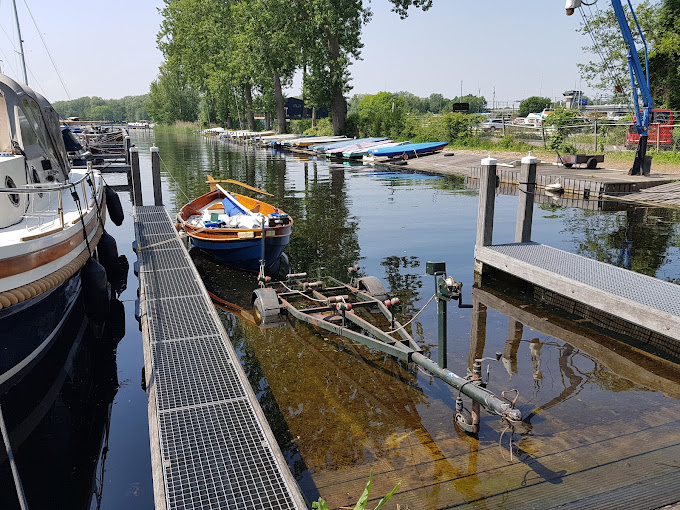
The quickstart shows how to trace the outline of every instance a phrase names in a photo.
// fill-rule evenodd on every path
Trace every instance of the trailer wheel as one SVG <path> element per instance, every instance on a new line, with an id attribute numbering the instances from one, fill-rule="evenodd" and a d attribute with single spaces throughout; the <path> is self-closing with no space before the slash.
<path id="1" fill-rule="evenodd" d="M 590 169 L 596 169 L 598 163 L 596 158 L 592 157 L 588 159 L 587 164 L 587 168 Z"/>
<path id="2" fill-rule="evenodd" d="M 275 290 L 268 288 L 259 288 L 254 291 L 252 295 L 251 301 L 260 319 L 263 324 L 280 321 L 281 307 Z"/>
<path id="3" fill-rule="evenodd" d="M 387 293 L 385 289 L 380 281 L 377 277 L 371 276 L 363 277 L 357 280 L 357 288 L 361 291 L 380 301 L 384 301 L 388 298 Z"/>

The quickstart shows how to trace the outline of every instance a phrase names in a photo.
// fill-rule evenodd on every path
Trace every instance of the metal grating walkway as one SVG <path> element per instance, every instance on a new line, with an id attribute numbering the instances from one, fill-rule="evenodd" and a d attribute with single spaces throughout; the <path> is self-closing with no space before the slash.
<path id="1" fill-rule="evenodd" d="M 512 244 L 477 247 L 474 255 L 478 261 L 565 296 L 672 338 L 680 340 L 680 286 L 654 278 L 537 243 L 518 243 Z"/>
<path id="2" fill-rule="evenodd" d="M 138 251 L 140 288 L 140 308 L 150 400 L 150 430 L 153 457 L 155 448 L 160 458 L 154 463 L 154 484 L 156 488 L 156 507 L 171 509 L 286 509 L 305 508 L 304 500 L 288 468 L 192 261 L 176 232 L 170 217 L 164 207 L 135 207 L 135 227 Z M 158 493 L 160 477 L 164 488 L 163 499 Z M 158 446 L 153 443 L 157 434 Z"/>

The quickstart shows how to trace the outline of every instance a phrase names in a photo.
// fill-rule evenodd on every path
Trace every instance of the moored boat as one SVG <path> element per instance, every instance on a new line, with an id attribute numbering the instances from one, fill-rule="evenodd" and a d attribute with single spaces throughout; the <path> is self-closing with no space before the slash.
<path id="1" fill-rule="evenodd" d="M 242 270 L 257 272 L 261 270 L 261 260 L 266 274 L 276 266 L 290 238 L 293 221 L 285 212 L 263 201 L 224 190 L 219 183 L 230 182 L 263 193 L 269 194 L 233 180 L 215 180 L 208 174 L 209 192 L 184 205 L 176 217 L 181 227 L 189 237 L 193 245 L 201 249 L 220 262 Z"/>
<path id="2" fill-rule="evenodd" d="M 105 212 L 104 184 L 100 173 L 89 167 L 70 167 L 60 128 L 58 114 L 44 97 L 4 75 L 0 75 L 0 354 L 0 394 L 18 381 L 47 351 L 65 322 L 82 287 L 94 292 L 95 300 L 108 305 L 109 289 L 106 279 L 85 277 L 81 283 L 82 269 L 91 276 L 103 269 L 92 257 L 104 232 Z M 100 283 L 92 287 L 94 279 Z"/>
<path id="3" fill-rule="evenodd" d="M 368 150 L 368 155 L 372 156 L 375 158 L 394 158 L 396 157 L 404 159 L 414 156 L 418 156 L 428 154 L 442 150 L 448 143 L 446 142 L 426 142 L 424 143 L 415 143 L 392 147 L 379 147 Z"/>
<path id="4" fill-rule="evenodd" d="M 402 146 L 411 143 L 408 141 L 398 142 L 394 142 L 390 140 L 385 140 L 385 141 L 372 144 L 364 146 L 360 146 L 355 148 L 350 147 L 349 150 L 345 150 L 342 154 L 343 158 L 348 159 L 359 159 L 367 155 L 369 150 L 373 148 L 386 148 Z"/>

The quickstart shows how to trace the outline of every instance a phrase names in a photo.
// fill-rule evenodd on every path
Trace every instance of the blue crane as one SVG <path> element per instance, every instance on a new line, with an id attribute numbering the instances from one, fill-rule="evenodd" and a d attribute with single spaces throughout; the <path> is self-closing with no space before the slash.
<path id="1" fill-rule="evenodd" d="M 634 162 L 629 174 L 634 175 L 645 174 L 649 173 L 649 166 L 645 165 L 650 118 L 653 107 L 649 76 L 648 53 L 647 45 L 630 0 L 627 1 L 644 48 L 645 64 L 645 70 L 643 71 L 638 52 L 631 30 L 628 24 L 621 0 L 610 0 L 619 24 L 622 36 L 628 47 L 628 62 L 635 109 L 635 128 L 640 136 L 639 143 Z M 566 0 L 565 6 L 567 15 L 573 14 L 574 10 L 582 5 L 582 0 Z M 641 97 L 643 106 L 641 110 L 639 102 Z"/>

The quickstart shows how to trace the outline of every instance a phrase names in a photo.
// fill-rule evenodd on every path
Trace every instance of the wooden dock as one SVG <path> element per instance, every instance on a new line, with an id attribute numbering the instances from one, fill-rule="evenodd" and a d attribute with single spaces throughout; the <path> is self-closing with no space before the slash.
<path id="1" fill-rule="evenodd" d="M 200 277 L 165 208 L 161 205 L 142 206 L 138 177 L 133 183 L 135 203 L 134 214 L 139 282 L 139 314 L 145 360 L 144 379 L 148 396 L 149 429 L 153 476 L 155 507 L 160 510 L 173 509 L 225 508 L 300 509 L 307 507 L 298 485 L 289 469 Z M 160 188 L 160 173 L 157 169 L 158 152 L 151 149 L 155 191 Z"/>
<path id="2" fill-rule="evenodd" d="M 657 186 L 650 189 L 643 189 L 638 192 L 623 194 L 617 197 L 621 202 L 632 202 L 638 204 L 642 204 L 659 207 L 669 207 L 680 208 L 680 182 L 672 182 L 670 183 Z"/>
<path id="3" fill-rule="evenodd" d="M 642 328 L 656 334 L 652 337 L 657 347 L 676 356 L 680 356 L 680 286 L 531 241 L 534 194 L 536 187 L 535 158 L 523 158 L 519 203 L 516 228 L 515 243 L 500 245 L 492 244 L 495 189 L 496 161 L 490 158 L 483 160 L 480 191 L 477 239 L 475 250 L 475 271 L 482 273 L 489 268 L 497 269 L 556 295 L 561 296 L 588 309 L 597 310 L 625 323 Z"/>

